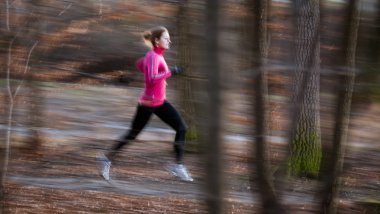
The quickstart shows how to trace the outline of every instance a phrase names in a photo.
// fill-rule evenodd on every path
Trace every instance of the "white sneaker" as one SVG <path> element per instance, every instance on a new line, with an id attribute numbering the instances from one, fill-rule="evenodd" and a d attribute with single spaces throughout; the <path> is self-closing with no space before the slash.
<path id="1" fill-rule="evenodd" d="M 183 164 L 173 164 L 169 166 L 169 171 L 175 176 L 179 177 L 181 180 L 191 182 L 193 181 L 193 179 L 188 172 L 186 168 Z"/>
<path id="2" fill-rule="evenodd" d="M 100 154 L 97 156 L 97 160 L 99 165 L 100 171 L 100 173 L 105 180 L 108 181 L 110 180 L 109 174 L 111 165 L 111 162 L 104 154 Z"/>

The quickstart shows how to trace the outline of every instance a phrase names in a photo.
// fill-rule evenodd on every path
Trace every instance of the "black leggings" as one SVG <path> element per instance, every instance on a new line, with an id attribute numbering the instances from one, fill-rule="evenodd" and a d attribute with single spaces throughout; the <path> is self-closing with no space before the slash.
<path id="1" fill-rule="evenodd" d="M 124 145 L 128 144 L 132 139 L 133 141 L 142 130 L 148 122 L 152 115 L 153 114 L 157 115 L 158 117 L 176 131 L 174 146 L 176 157 L 176 161 L 182 164 L 184 151 L 185 137 L 187 127 L 185 123 L 180 115 L 177 111 L 169 102 L 165 101 L 161 106 L 156 107 L 152 107 L 146 106 L 139 104 L 132 123 L 131 129 L 124 136 L 113 148 L 113 152 L 116 152 L 121 149 Z"/>

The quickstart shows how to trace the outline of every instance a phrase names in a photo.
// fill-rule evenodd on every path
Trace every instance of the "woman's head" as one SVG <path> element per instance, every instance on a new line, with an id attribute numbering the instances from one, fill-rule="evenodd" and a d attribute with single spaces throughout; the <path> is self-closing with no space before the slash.
<path id="1" fill-rule="evenodd" d="M 145 41 L 149 46 L 154 47 L 158 47 L 166 49 L 169 49 L 171 41 L 170 40 L 170 36 L 168 31 L 165 27 L 159 26 L 158 26 L 144 33 L 143 37 Z"/>

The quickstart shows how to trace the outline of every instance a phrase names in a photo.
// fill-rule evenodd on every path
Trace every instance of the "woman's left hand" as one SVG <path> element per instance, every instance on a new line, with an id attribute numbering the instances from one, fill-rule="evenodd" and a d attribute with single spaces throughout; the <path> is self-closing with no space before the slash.
<path id="1" fill-rule="evenodd" d="M 172 66 L 170 69 L 172 73 L 173 74 L 177 75 L 183 73 L 184 72 L 184 68 L 179 66 Z"/>

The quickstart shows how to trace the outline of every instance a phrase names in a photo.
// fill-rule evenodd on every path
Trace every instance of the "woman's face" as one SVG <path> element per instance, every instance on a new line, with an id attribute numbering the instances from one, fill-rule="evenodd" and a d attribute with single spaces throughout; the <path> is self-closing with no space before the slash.
<path id="1" fill-rule="evenodd" d="M 171 42 L 169 33 L 166 31 L 164 31 L 161 36 L 160 39 L 156 39 L 156 46 L 159 47 L 163 48 L 164 49 L 168 49 L 170 48 L 170 44 Z"/>

